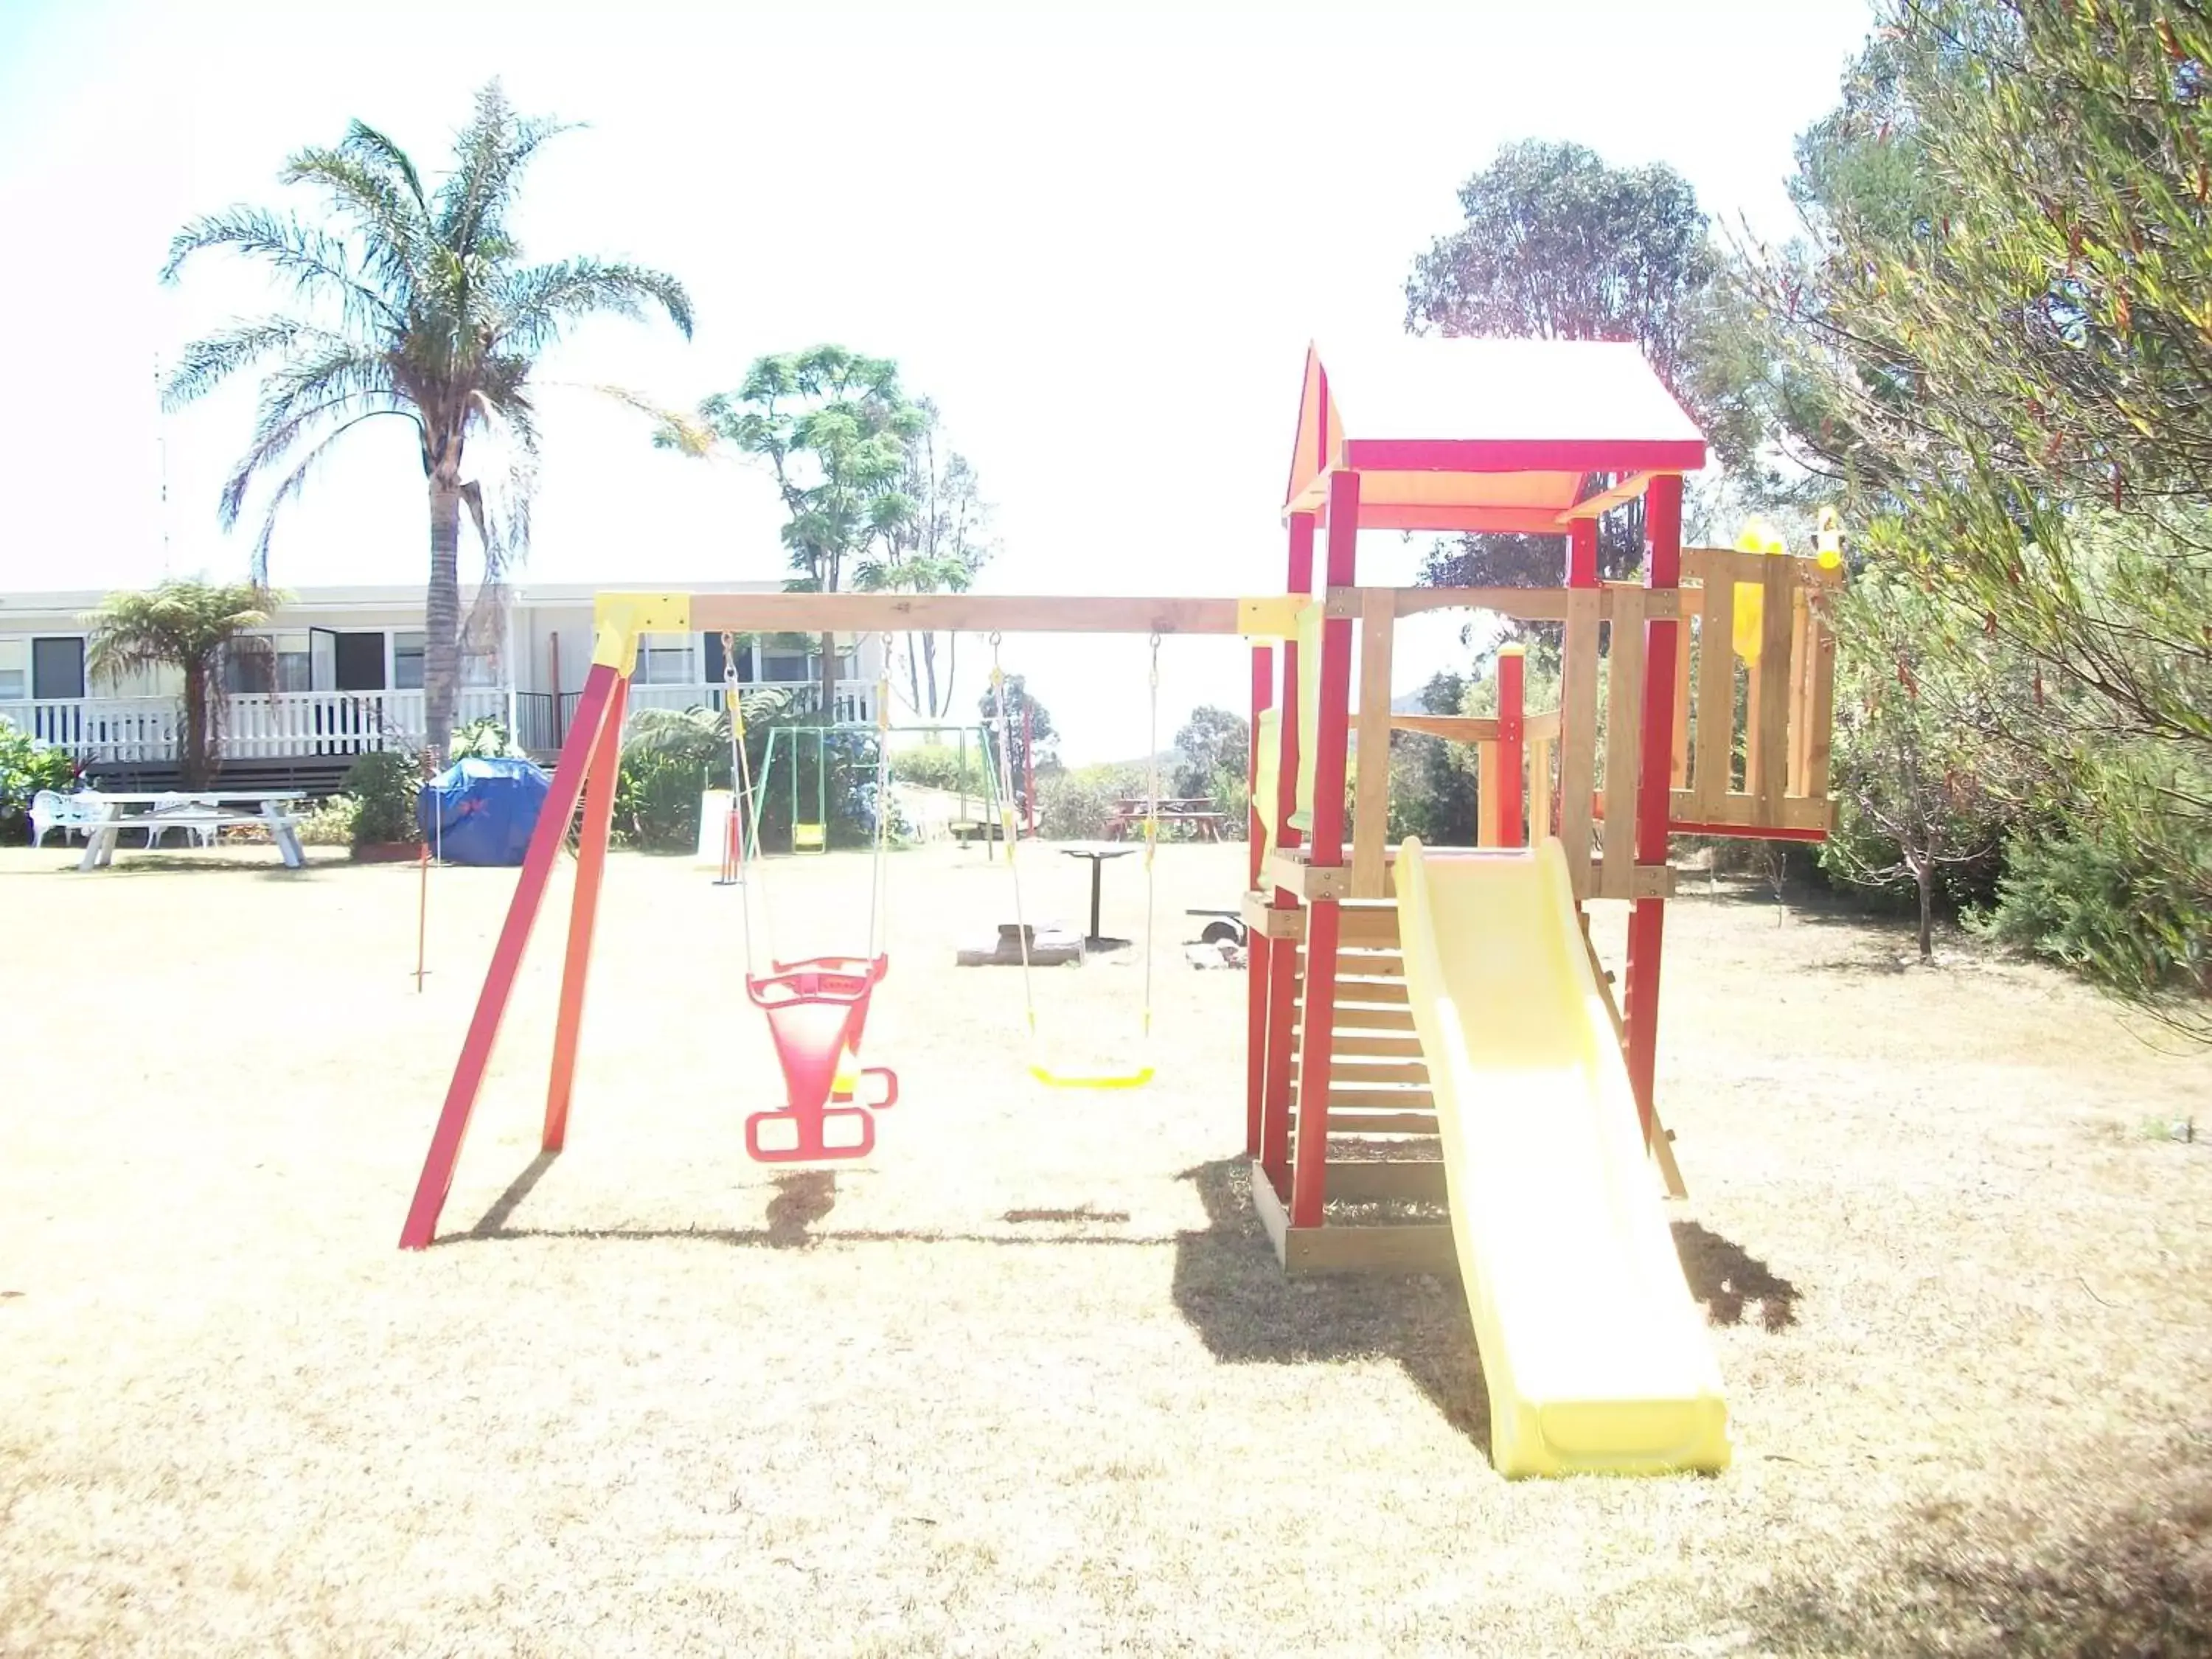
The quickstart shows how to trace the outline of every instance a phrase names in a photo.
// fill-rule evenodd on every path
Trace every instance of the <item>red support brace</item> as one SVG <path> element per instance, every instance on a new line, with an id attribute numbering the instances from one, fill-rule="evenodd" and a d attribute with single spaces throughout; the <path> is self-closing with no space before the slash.
<path id="1" fill-rule="evenodd" d="M 399 1242 L 403 1249 L 424 1249 L 432 1243 L 473 1109 L 522 957 L 557 854 L 582 790 L 585 773 L 619 677 L 613 668 L 594 664 L 589 672 L 547 799 L 544 802 L 455 1068 Z"/>
<path id="2" fill-rule="evenodd" d="M 1644 715 L 1635 817 L 1635 856 L 1638 864 L 1663 865 L 1668 857 L 1674 678 L 1679 627 L 1672 618 L 1646 622 Z M 1656 1031 L 1665 902 L 1656 897 L 1633 901 L 1629 924 L 1623 1013 L 1627 1066 L 1647 1142 L 1654 1120 Z M 1677 474 L 1654 477 L 1645 495 L 1645 520 L 1649 547 L 1646 586 L 1655 590 L 1674 590 L 1680 584 L 1682 480 Z"/>
<path id="3" fill-rule="evenodd" d="M 1298 1095 L 1299 1115 L 1292 1175 L 1291 1225 L 1319 1227 L 1324 1204 L 1336 956 L 1340 933 L 1339 906 L 1334 900 L 1309 899 Z M 1322 635 L 1314 802 L 1308 867 L 1341 868 L 1351 691 L 1352 621 L 1345 618 L 1324 621 Z M 1360 483 L 1358 472 L 1337 470 L 1328 477 L 1326 586 L 1331 587 L 1355 585 Z"/>
<path id="4" fill-rule="evenodd" d="M 611 832 L 614 799 L 617 783 L 628 681 L 617 679 L 611 694 L 586 781 L 584 816 L 571 906 L 541 1147 L 556 1153 L 563 1149 L 599 893 Z"/>
<path id="5" fill-rule="evenodd" d="M 1498 786 L 1496 809 L 1497 845 L 1516 848 L 1525 843 L 1523 768 L 1524 763 L 1525 651 L 1516 645 L 1501 647 L 1498 654 Z"/>

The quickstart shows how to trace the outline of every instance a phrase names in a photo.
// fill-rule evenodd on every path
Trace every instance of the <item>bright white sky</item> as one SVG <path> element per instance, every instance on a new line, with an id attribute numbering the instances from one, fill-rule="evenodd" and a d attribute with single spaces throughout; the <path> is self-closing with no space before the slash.
<path id="1" fill-rule="evenodd" d="M 0 411 L 0 590 L 96 587 L 242 569 L 252 537 L 218 532 L 215 499 L 250 422 L 250 386 L 161 417 L 155 369 L 199 331 L 260 305 L 258 287 L 213 255 L 171 290 L 154 280 L 170 234 L 191 215 L 243 200 L 280 205 L 283 155 L 365 118 L 438 169 L 474 87 L 498 74 L 520 109 L 591 124 L 549 148 L 532 176 L 521 230 L 533 258 L 588 251 L 661 265 L 688 283 L 700 314 L 696 340 L 611 319 L 579 334 L 548 362 L 544 475 L 528 574 L 546 580 L 664 580 L 781 575 L 775 504 L 757 477 L 652 453 L 639 420 L 579 387 L 617 380 L 674 405 L 736 384 L 752 356 L 830 339 L 897 359 L 980 471 L 1006 549 L 986 580 L 997 592 L 1235 594 L 1281 585 L 1280 496 L 1308 337 L 1397 329 L 1412 257 L 1457 219 L 1454 188 L 1512 137 L 1573 138 L 1620 164 L 1664 159 L 1686 173 L 1714 216 L 1784 234 L 1792 135 L 1826 111 L 1869 22 L 1864 0 L 1462 0 L 1449 6 L 812 5 L 246 4 L 0 0 L 0 315 L 9 322 Z M 280 585 L 416 581 L 426 566 L 426 526 L 411 438 L 396 423 L 328 468 L 278 532 L 272 573 Z M 1143 641 L 1028 637 L 1006 642 L 1080 762 L 1145 750 Z M 1162 740 L 1196 702 L 1243 707 L 1247 674 L 1237 642 L 1170 641 L 1163 647 Z M 1458 656 L 1448 624 L 1398 652 L 1401 690 Z M 1394 533 L 1362 538 L 1362 576 L 1402 580 L 1419 554 Z"/>

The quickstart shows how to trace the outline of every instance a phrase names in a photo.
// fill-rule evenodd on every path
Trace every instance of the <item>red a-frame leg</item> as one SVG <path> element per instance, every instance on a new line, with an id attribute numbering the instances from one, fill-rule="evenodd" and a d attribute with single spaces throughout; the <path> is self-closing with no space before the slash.
<path id="1" fill-rule="evenodd" d="M 597 663 L 591 668 L 536 829 L 463 1046 L 400 1238 L 400 1248 L 420 1249 L 430 1245 L 452 1181 L 471 1113 L 527 942 L 557 854 L 574 811 L 611 705 L 614 706 L 621 678 L 614 668 Z"/>
<path id="2" fill-rule="evenodd" d="M 628 682 L 617 679 L 608 702 L 585 785 L 585 811 L 570 915 L 541 1147 L 545 1152 L 560 1152 L 564 1142 L 599 897 L 611 832 L 614 799 L 617 789 Z"/>

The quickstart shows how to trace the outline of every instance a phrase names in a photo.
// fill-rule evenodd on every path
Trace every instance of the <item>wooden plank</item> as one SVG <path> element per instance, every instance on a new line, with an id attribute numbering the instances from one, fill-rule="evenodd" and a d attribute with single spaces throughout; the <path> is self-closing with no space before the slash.
<path id="1" fill-rule="evenodd" d="M 1560 716 L 1558 709 L 1523 714 L 1523 738 L 1532 743 L 1538 740 L 1553 741 L 1558 738 L 1560 729 Z"/>
<path id="2" fill-rule="evenodd" d="M 1287 1266 L 1288 1213 L 1261 1165 L 1255 1162 L 1250 1165 L 1250 1189 L 1254 1206 L 1279 1263 Z"/>
<path id="3" fill-rule="evenodd" d="M 1630 474 L 1607 489 L 1583 500 L 1558 515 L 1554 522 L 1564 526 L 1581 519 L 1597 519 L 1613 507 L 1642 497 L 1656 474 L 1650 471 L 1637 471 Z"/>
<path id="4" fill-rule="evenodd" d="M 1747 740 L 1754 745 L 1759 769 L 1755 785 L 1747 779 L 1746 793 L 1758 797 L 1760 823 L 1771 822 L 1784 795 L 1787 784 L 1790 651 L 1792 621 L 1788 564 L 1794 562 L 1769 556 L 1762 605 L 1760 659 L 1755 668 L 1757 699 L 1753 706 L 1762 711 L 1754 717 Z"/>
<path id="5" fill-rule="evenodd" d="M 1364 592 L 1360 626 L 1358 700 L 1351 892 L 1356 896 L 1378 897 L 1385 891 L 1385 851 L 1388 837 L 1392 647 L 1395 626 L 1394 589 L 1371 588 Z"/>
<path id="6" fill-rule="evenodd" d="M 1336 1000 L 1340 1007 L 1349 1002 L 1354 1005 L 1402 1005 L 1407 1002 L 1408 994 L 1402 980 L 1379 979 L 1345 979 L 1340 976 Z M 1293 996 L 1297 995 L 1302 981 L 1295 977 L 1292 981 Z"/>
<path id="7" fill-rule="evenodd" d="M 1636 781 L 1639 773 L 1643 732 L 1645 645 L 1643 619 L 1630 613 L 1619 616 L 1611 628 L 1607 696 L 1606 792 L 1622 809 L 1607 820 L 1603 836 L 1602 878 L 1597 890 L 1610 896 L 1621 896 L 1633 884 Z"/>
<path id="8" fill-rule="evenodd" d="M 1814 606 L 1811 628 L 1810 698 L 1808 717 L 1809 730 L 1803 795 L 1809 800 L 1825 801 L 1828 795 L 1832 736 L 1836 641 L 1822 608 Z"/>
<path id="9" fill-rule="evenodd" d="M 1333 1122 L 1339 1111 L 1431 1112 L 1433 1104 L 1431 1091 L 1426 1087 L 1347 1088 L 1332 1086 L 1329 1097 Z M 1297 1091 L 1294 1084 L 1290 1092 L 1291 1103 L 1295 1106 Z"/>
<path id="10" fill-rule="evenodd" d="M 1498 742 L 1484 742 L 1478 746 L 1478 804 L 1477 846 L 1487 848 L 1502 844 L 1496 808 L 1501 788 L 1501 758 Z"/>
<path id="11" fill-rule="evenodd" d="M 1391 729 L 1425 734 L 1455 742 L 1474 742 L 1495 740 L 1498 735 L 1498 722 L 1495 717 L 1397 714 L 1391 715 Z"/>
<path id="12" fill-rule="evenodd" d="M 1670 803 L 1670 821 L 1676 823 L 1782 829 L 1809 832 L 1826 832 L 1832 827 L 1834 803 L 1826 798 L 1781 799 L 1771 815 L 1761 815 L 1756 798 L 1735 792 L 1723 796 L 1717 806 L 1708 805 L 1697 793 L 1688 791 L 1674 792 Z"/>
<path id="13" fill-rule="evenodd" d="M 1697 805 L 1692 812 L 1678 815 L 1701 822 L 1719 822 L 1718 810 L 1732 787 L 1735 714 L 1734 588 L 1723 583 L 1705 588 L 1705 609 L 1700 621 L 1700 658 L 1697 686 L 1696 738 L 1692 785 Z"/>
<path id="14" fill-rule="evenodd" d="M 1406 1135 L 1431 1137 L 1439 1133 L 1437 1116 L 1431 1112 L 1343 1111 L 1335 1105 L 1336 1092 L 1333 1089 L 1328 1126 L 1331 1138 L 1362 1135 Z M 1291 1114 L 1295 1126 L 1296 1113 Z"/>
<path id="15" fill-rule="evenodd" d="M 1264 881 L 1270 886 L 1279 886 L 1310 902 L 1316 899 L 1334 900 L 1346 896 L 1351 872 L 1343 866 L 1315 867 L 1307 862 L 1302 849 L 1279 849 L 1269 856 L 1264 867 Z"/>
<path id="16" fill-rule="evenodd" d="M 1601 860 L 1590 860 L 1590 896 L 1613 899 L 1662 898 L 1673 896 L 1674 890 L 1674 872 L 1670 866 L 1630 863 L 1624 873 L 1612 869 Z"/>
<path id="17" fill-rule="evenodd" d="M 1334 1029 L 1340 1032 L 1353 1030 L 1380 1031 L 1411 1031 L 1415 1030 L 1409 1007 L 1384 1007 L 1346 1002 L 1340 999 L 1334 1007 Z"/>
<path id="18" fill-rule="evenodd" d="M 1337 977 L 1340 981 L 1346 978 L 1403 979 L 1403 958 L 1395 952 L 1356 949 L 1340 945 L 1338 961 Z M 1301 950 L 1297 954 L 1297 975 L 1303 977 L 1304 952 Z"/>
<path id="19" fill-rule="evenodd" d="M 1273 907 L 1267 893 L 1247 891 L 1240 900 L 1240 919 L 1253 933 L 1268 939 L 1302 942 L 1304 936 L 1305 914 L 1303 909 Z"/>
<path id="20" fill-rule="evenodd" d="M 1352 1202 L 1382 1201 L 1446 1203 L 1449 1196 L 1443 1164 L 1435 1160 L 1352 1160 L 1334 1162 L 1328 1167 L 1326 1188 L 1329 1200 Z"/>
<path id="21" fill-rule="evenodd" d="M 1673 1133 L 1664 1127 L 1655 1108 L 1651 1121 L 1651 1151 L 1659 1167 L 1667 1195 L 1674 1200 L 1685 1200 L 1689 1195 L 1673 1149 Z"/>
<path id="22" fill-rule="evenodd" d="M 1670 789 L 1684 789 L 1689 783 L 1691 625 L 1686 620 L 1678 623 L 1673 704 L 1672 750 L 1670 769 Z"/>
<path id="23" fill-rule="evenodd" d="M 828 632 L 926 631 L 1122 633 L 1141 635 L 1237 635 L 1243 625 L 1238 599 L 1049 596 L 957 594 L 761 592 L 694 594 L 690 599 L 689 628 L 696 631 Z"/>
<path id="24" fill-rule="evenodd" d="M 1553 832 L 1552 813 L 1553 796 L 1552 757 L 1554 745 L 1551 738 L 1537 738 L 1530 740 L 1530 779 L 1528 801 L 1531 845 L 1540 846 Z"/>
<path id="25" fill-rule="evenodd" d="M 1368 1086 L 1388 1084 L 1427 1085 L 1431 1078 L 1425 1062 L 1350 1057 L 1340 1059 L 1332 1054 L 1329 1077 L 1332 1091 L 1338 1084 L 1352 1086 Z"/>
<path id="26" fill-rule="evenodd" d="M 1799 586 L 1792 589 L 1792 614 L 1789 681 L 1789 732 L 1787 796 L 1803 795 L 1809 722 L 1808 719 L 1811 652 L 1808 647 L 1809 604 L 1808 589 Z"/>
<path id="27" fill-rule="evenodd" d="M 1398 915 L 1394 903 L 1376 906 L 1349 904 L 1340 906 L 1340 949 L 1382 945 L 1395 946 L 1399 941 Z"/>
<path id="28" fill-rule="evenodd" d="M 1571 611 L 1571 593 L 1577 589 L 1505 587 L 1441 588 L 1419 586 L 1391 589 L 1395 614 L 1401 617 L 1447 609 L 1476 609 L 1492 611 L 1522 621 L 1558 622 L 1565 620 Z M 1354 586 L 1330 587 L 1324 600 L 1324 615 L 1334 619 L 1357 619 L 1363 614 L 1364 589 Z M 1678 595 L 1672 589 L 1649 592 L 1645 615 L 1670 617 L 1679 615 Z M 1601 597 L 1598 608 L 1601 617 L 1611 616 L 1613 600 Z"/>
<path id="29" fill-rule="evenodd" d="M 1456 1279 L 1457 1268 L 1452 1228 L 1449 1224 L 1405 1224 L 1377 1226 L 1331 1225 L 1310 1229 L 1292 1229 L 1288 1232 L 1284 1264 L 1288 1274 L 1419 1273 Z"/>
<path id="30" fill-rule="evenodd" d="M 1373 1035 L 1360 1028 L 1347 1028 L 1341 1020 L 1333 1020 L 1332 1055 L 1353 1059 L 1365 1057 L 1419 1060 L 1422 1051 L 1419 1039 L 1413 1036 Z"/>
<path id="31" fill-rule="evenodd" d="M 1595 777 L 1600 590 L 1571 589 L 1564 640 L 1559 835 L 1566 853 L 1577 900 L 1587 897 Z"/>

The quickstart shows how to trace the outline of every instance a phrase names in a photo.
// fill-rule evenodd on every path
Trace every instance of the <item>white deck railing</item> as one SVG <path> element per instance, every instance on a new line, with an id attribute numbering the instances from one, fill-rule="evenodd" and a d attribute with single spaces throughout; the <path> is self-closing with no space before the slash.
<path id="1" fill-rule="evenodd" d="M 381 747 L 419 745 L 425 733 L 425 694 L 419 690 L 234 694 L 225 700 L 220 749 L 222 758 L 288 758 L 349 755 Z M 165 697 L 0 700 L 0 716 L 42 742 L 66 749 L 84 763 L 157 763 L 176 760 L 180 748 L 181 709 L 176 699 Z M 574 714 L 576 694 L 562 696 L 557 714 L 550 694 L 469 687 L 458 693 L 455 726 L 489 717 L 500 720 L 514 737 L 533 751 L 552 750 Z M 720 708 L 724 687 L 720 683 L 687 685 L 632 685 L 629 708 Z M 864 721 L 874 719 L 874 684 L 847 681 L 839 684 L 836 719 Z M 775 686 L 811 702 L 811 685 Z"/>

